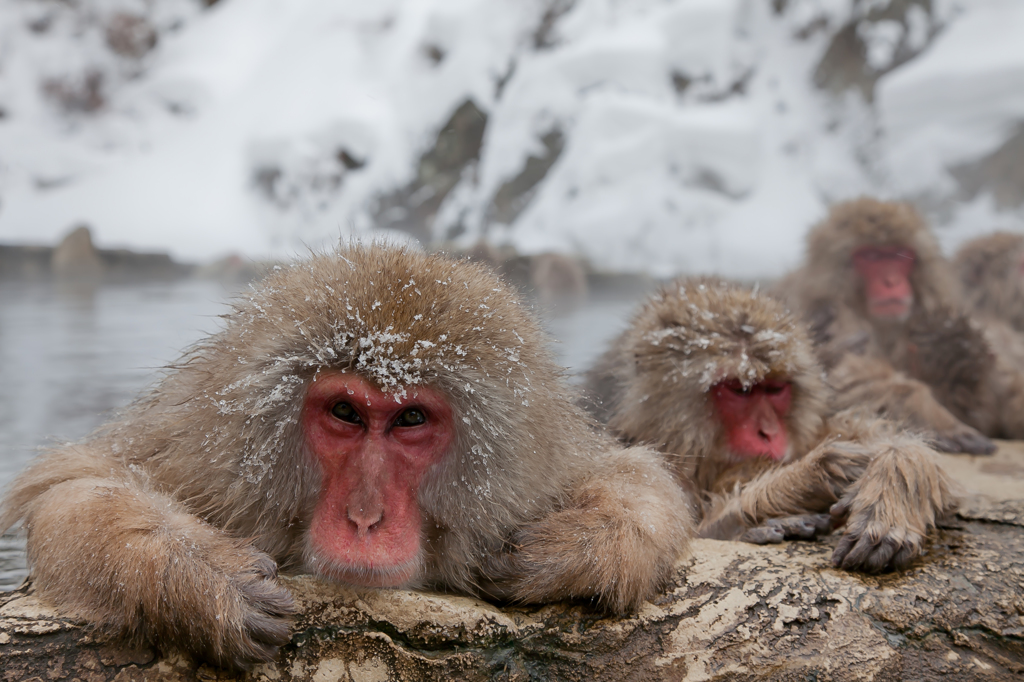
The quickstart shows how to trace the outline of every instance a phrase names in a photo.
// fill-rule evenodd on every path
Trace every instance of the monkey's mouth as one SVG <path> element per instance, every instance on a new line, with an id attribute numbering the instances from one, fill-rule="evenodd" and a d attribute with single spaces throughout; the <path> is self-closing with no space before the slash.
<path id="1" fill-rule="evenodd" d="M 742 462 L 761 458 L 777 462 L 783 461 L 788 457 L 789 451 L 788 447 L 782 450 L 774 449 L 765 449 L 761 450 L 745 449 L 741 451 L 734 450 L 731 452 L 733 463 L 742 463 Z"/>
<path id="2" fill-rule="evenodd" d="M 422 562 L 418 555 L 409 561 L 395 565 L 367 565 L 348 564 L 314 555 L 307 558 L 306 565 L 308 570 L 319 577 L 335 582 L 359 587 L 390 588 L 404 587 L 414 583 L 420 574 Z"/>
<path id="3" fill-rule="evenodd" d="M 871 315 L 876 318 L 897 321 L 905 321 L 911 312 L 911 301 L 903 297 L 897 297 L 885 299 L 875 300 L 871 301 L 870 308 Z"/>
<path id="4" fill-rule="evenodd" d="M 748 443 L 741 444 L 730 443 L 725 453 L 728 464 L 736 465 L 748 463 L 752 460 L 762 459 L 774 462 L 786 462 L 790 456 L 792 448 L 788 442 L 762 443 Z"/>

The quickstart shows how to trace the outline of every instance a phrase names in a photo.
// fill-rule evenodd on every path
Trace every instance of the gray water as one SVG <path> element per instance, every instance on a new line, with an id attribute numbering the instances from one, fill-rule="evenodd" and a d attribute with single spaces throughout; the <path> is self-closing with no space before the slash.
<path id="1" fill-rule="evenodd" d="M 219 327 L 218 315 L 226 311 L 229 291 L 219 283 L 206 281 L 182 281 L 128 286 L 76 286 L 47 283 L 0 283 L 0 486 L 6 487 L 15 474 L 43 447 L 81 438 L 105 421 L 147 385 L 159 377 L 160 368 L 175 360 L 185 347 Z M 23 539 L 7 534 L 0 539 L 0 589 L 11 589 L 19 584 L 26 574 Z"/>
<path id="2" fill-rule="evenodd" d="M 232 292 L 217 282 L 192 280 L 127 286 L 75 287 L 44 283 L 0 283 L 0 487 L 4 487 L 42 447 L 83 438 L 160 376 L 161 368 L 174 361 L 187 346 L 220 327 L 219 315 L 227 311 Z M 598 298 L 570 309 L 549 311 L 544 317 L 546 326 L 556 340 L 553 350 L 572 376 L 587 368 L 612 336 L 622 328 L 639 294 Z M 26 574 L 23 538 L 11 534 L 0 537 L 0 591 L 18 586 Z"/>

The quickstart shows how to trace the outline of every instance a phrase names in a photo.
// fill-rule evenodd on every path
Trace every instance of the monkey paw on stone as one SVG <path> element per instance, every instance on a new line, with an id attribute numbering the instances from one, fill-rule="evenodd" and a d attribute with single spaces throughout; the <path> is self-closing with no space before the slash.
<path id="1" fill-rule="evenodd" d="M 829 514 L 805 514 L 779 518 L 767 519 L 762 526 L 749 529 L 740 537 L 740 541 L 755 544 L 772 544 L 779 543 L 785 540 L 812 540 L 830 533 L 832 529 L 832 520 Z"/>
<path id="2" fill-rule="evenodd" d="M 216 614 L 210 622 L 215 629 L 197 651 L 220 665 L 241 670 L 250 668 L 254 662 L 271 661 L 277 656 L 278 649 L 290 640 L 290 618 L 295 612 L 294 601 L 289 591 L 277 582 L 277 565 L 269 556 L 254 550 L 248 566 L 226 576 L 227 581 L 220 605 L 222 613 Z"/>
<path id="3" fill-rule="evenodd" d="M 977 430 L 966 425 L 960 425 L 959 428 L 947 431 L 937 432 L 927 440 L 937 451 L 951 453 L 963 453 L 977 455 L 989 455 L 994 454 L 997 448 L 996 444 Z"/>
<path id="4" fill-rule="evenodd" d="M 850 512 L 857 506 L 855 497 L 849 497 L 835 504 L 830 511 L 834 527 L 846 525 L 846 531 L 833 553 L 831 560 L 833 566 L 847 570 L 877 573 L 903 569 L 920 554 L 924 539 L 923 535 L 901 525 L 885 521 L 886 513 L 878 513 L 877 507 L 869 505 L 857 511 Z"/>

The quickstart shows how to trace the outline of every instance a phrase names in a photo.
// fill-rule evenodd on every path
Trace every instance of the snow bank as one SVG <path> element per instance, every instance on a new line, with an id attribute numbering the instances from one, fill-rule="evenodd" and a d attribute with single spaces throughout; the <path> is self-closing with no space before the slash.
<path id="1" fill-rule="evenodd" d="M 658 275 L 712 271 L 748 277 L 774 276 L 800 259 L 803 234 L 832 201 L 867 192 L 896 197 L 937 197 L 956 205 L 935 217 L 947 245 L 977 231 L 977 224 L 1024 227 L 1019 209 L 999 213 L 985 196 L 960 204 L 949 166 L 978 158 L 1001 144 L 1024 112 L 1024 12 L 1014 0 L 936 1 L 930 14 L 916 4 L 898 17 L 887 1 L 790 0 L 780 12 L 770 3 L 745 0 L 385 0 L 369 3 L 352 0 L 223 0 L 205 11 L 193 0 L 168 0 L 157 7 L 140 0 L 96 0 L 73 7 L 18 0 L 0 6 L 0 110 L 0 241 L 53 242 L 78 221 L 91 223 L 98 245 L 169 250 L 180 258 L 207 260 L 228 252 L 281 257 L 373 230 L 378 199 L 416 181 L 419 161 L 452 113 L 469 99 L 488 117 L 479 159 L 468 165 L 427 226 L 434 239 L 466 247 L 482 237 L 527 253 L 556 250 L 575 254 L 604 270 L 648 270 Z M 872 102 L 855 93 L 827 94 L 813 84 L 816 66 L 849 21 L 856 21 L 868 69 L 879 75 Z M 118 11 L 144 16 L 160 37 L 153 51 L 131 58 L 111 53 L 108 26 Z M 523 195 L 515 212 L 495 213 L 495 197 L 536 158 L 553 160 L 542 181 Z M 90 72 L 104 75 L 98 95 L 88 88 Z M 558 139 L 555 152 L 541 141 Z"/>
<path id="2" fill-rule="evenodd" d="M 925 54 L 882 79 L 878 91 L 878 106 L 893 190 L 901 194 L 924 194 L 951 189 L 953 181 L 945 171 L 951 166 L 970 161 L 990 152 L 1003 142 L 1024 118 L 1024 5 L 1013 0 L 979 0 L 970 4 L 970 10 L 949 25 Z"/>

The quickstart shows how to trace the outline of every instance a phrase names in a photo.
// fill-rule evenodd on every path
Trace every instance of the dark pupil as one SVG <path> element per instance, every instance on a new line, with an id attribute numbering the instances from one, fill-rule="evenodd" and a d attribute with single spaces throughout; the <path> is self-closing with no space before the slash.
<path id="1" fill-rule="evenodd" d="M 352 406 L 352 405 L 346 402 L 338 402 L 332 409 L 332 415 L 340 420 L 351 423 L 359 423 L 360 419 L 357 413 Z"/>
<path id="2" fill-rule="evenodd" d="M 398 418 L 395 423 L 396 426 L 403 426 L 403 427 L 419 425 L 425 423 L 426 419 L 425 415 L 418 409 L 412 408 L 403 412 Z"/>

